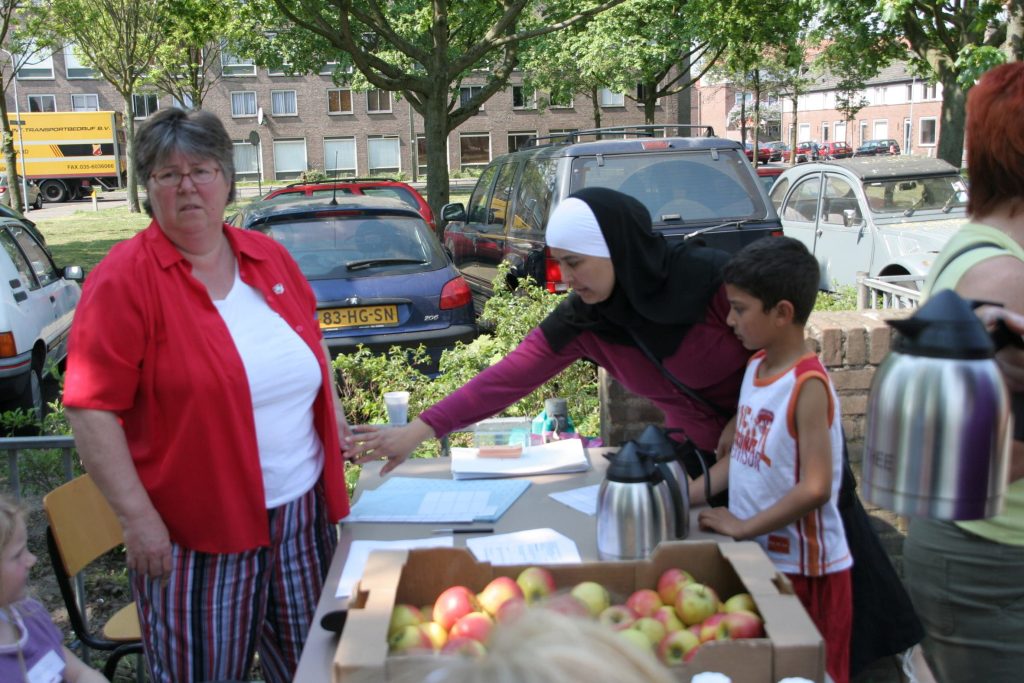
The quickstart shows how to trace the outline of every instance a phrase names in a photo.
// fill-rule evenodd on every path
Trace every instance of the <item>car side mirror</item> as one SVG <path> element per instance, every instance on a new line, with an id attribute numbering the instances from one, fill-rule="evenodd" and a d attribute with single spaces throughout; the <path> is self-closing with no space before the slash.
<path id="1" fill-rule="evenodd" d="M 443 206 L 441 212 L 441 218 L 444 223 L 453 222 L 466 222 L 466 211 L 464 205 L 461 203 L 450 203 Z"/>
<path id="2" fill-rule="evenodd" d="M 84 281 L 84 272 L 81 266 L 73 265 L 75 266 L 66 266 L 63 271 L 63 278 L 67 280 L 77 281 L 79 282 Z"/>
<path id="3" fill-rule="evenodd" d="M 863 225 L 863 220 L 860 218 L 856 209 L 845 209 L 842 211 L 844 227 L 848 228 Z"/>

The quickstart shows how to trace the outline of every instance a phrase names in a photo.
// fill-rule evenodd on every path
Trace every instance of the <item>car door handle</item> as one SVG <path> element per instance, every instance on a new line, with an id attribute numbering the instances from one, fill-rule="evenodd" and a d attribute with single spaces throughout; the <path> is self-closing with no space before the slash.
<path id="1" fill-rule="evenodd" d="M 49 299 L 51 302 L 52 303 L 56 303 L 56 297 L 52 295 L 50 295 Z"/>
<path id="2" fill-rule="evenodd" d="M 21 291 L 17 292 L 14 292 L 13 295 L 16 302 L 21 302 L 27 300 L 28 296 L 26 292 Z"/>

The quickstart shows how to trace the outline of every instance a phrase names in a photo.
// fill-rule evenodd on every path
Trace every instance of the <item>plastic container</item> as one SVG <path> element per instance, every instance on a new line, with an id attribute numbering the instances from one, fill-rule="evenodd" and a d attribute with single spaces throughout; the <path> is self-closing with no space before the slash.
<path id="1" fill-rule="evenodd" d="M 501 418 L 493 418 L 476 423 L 473 428 L 474 440 L 474 446 L 478 448 L 489 446 L 520 446 L 526 449 L 531 443 L 530 439 L 531 419 L 526 417 L 505 417 Z"/>

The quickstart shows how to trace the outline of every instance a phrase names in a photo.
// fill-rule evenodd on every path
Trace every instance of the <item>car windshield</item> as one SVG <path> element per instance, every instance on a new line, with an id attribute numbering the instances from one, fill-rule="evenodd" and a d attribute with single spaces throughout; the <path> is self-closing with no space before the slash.
<path id="1" fill-rule="evenodd" d="M 366 272 L 384 268 L 410 269 L 434 263 L 441 255 L 439 246 L 422 219 L 409 216 L 348 214 L 340 216 L 324 215 L 311 219 L 275 222 L 254 227 L 282 244 L 296 260 L 304 276 L 309 280 L 342 277 L 354 270 Z"/>
<path id="2" fill-rule="evenodd" d="M 699 150 L 681 155 L 678 151 L 668 155 L 652 154 L 593 156 L 578 157 L 573 163 L 571 188 L 573 192 L 585 187 L 607 187 L 635 197 L 646 206 L 655 225 L 684 225 L 691 222 L 706 223 L 710 221 L 762 219 L 766 211 L 744 155 L 736 149 Z"/>
<path id="3" fill-rule="evenodd" d="M 963 179 L 957 174 L 945 176 L 919 177 L 906 177 L 867 181 L 863 185 L 864 193 L 872 213 L 879 214 L 902 213 L 907 211 L 916 212 L 931 210 L 949 210 L 953 208 L 965 206 L 967 201 L 967 188 Z"/>

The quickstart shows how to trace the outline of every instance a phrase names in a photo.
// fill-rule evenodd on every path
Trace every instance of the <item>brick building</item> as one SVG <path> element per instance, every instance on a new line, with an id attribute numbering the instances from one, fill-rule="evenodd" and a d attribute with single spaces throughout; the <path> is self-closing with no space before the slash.
<path id="1" fill-rule="evenodd" d="M 203 108 L 219 115 L 235 143 L 235 163 L 239 179 L 283 180 L 296 177 L 304 170 L 317 168 L 339 176 L 366 176 L 400 173 L 410 179 L 415 158 L 417 177 L 426 170 L 422 119 L 395 93 L 377 90 L 358 92 L 334 85 L 329 70 L 316 75 L 292 76 L 255 66 L 252 62 L 224 53 L 221 60 L 222 75 L 203 102 Z M 482 167 L 494 157 L 512 150 L 530 137 L 594 127 L 593 103 L 582 95 L 556 106 L 538 106 L 538 99 L 523 88 L 521 74 L 516 73 L 509 87 L 489 99 L 480 111 L 448 136 L 448 166 L 451 171 Z M 123 110 L 123 99 L 112 86 L 81 64 L 70 47 L 20 68 L 17 80 L 20 111 L 60 111 Z M 621 94 L 604 91 L 599 95 L 603 127 L 643 123 L 643 107 Z M 135 94 L 136 119 L 142 121 L 159 109 L 176 105 L 171 97 L 153 92 Z M 660 102 L 655 115 L 657 123 L 679 123 L 680 97 L 669 97 Z M 9 86 L 6 93 L 8 110 L 14 113 L 14 88 Z M 259 145 L 248 142 L 253 131 L 259 135 Z M 462 87 L 466 96 L 474 86 L 471 80 Z M 688 111 L 684 93 L 682 112 Z"/>
<path id="2" fill-rule="evenodd" d="M 899 141 L 903 153 L 932 157 L 936 155 L 940 124 L 942 84 L 932 85 L 911 74 L 904 62 L 897 62 L 884 69 L 867 83 L 861 95 L 867 103 L 848 124 L 836 107 L 836 77 L 827 76 L 818 78 L 799 99 L 796 118 L 797 136 L 799 141 L 813 140 L 819 142 L 844 140 L 855 148 L 867 139 L 893 138 Z M 712 125 L 725 137 L 740 139 L 739 125 L 728 126 L 730 111 L 745 97 L 751 110 L 751 93 L 743 91 L 728 83 L 718 83 L 702 80 L 694 99 L 693 120 Z M 758 138 L 763 141 L 782 139 L 788 143 L 794 122 L 790 99 L 765 96 L 762 106 L 775 107 L 779 114 L 778 123 L 770 122 L 768 131 L 762 130 Z"/>

